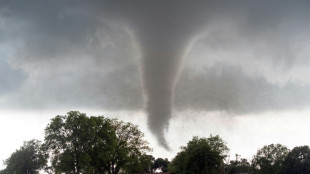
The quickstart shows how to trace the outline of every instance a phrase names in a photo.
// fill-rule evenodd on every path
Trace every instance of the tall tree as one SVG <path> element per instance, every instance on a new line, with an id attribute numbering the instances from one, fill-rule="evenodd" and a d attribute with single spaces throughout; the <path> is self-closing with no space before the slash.
<path id="1" fill-rule="evenodd" d="M 150 149 L 147 142 L 143 138 L 144 136 L 137 126 L 130 123 L 125 123 L 116 119 L 109 119 L 101 116 L 95 117 L 88 117 L 84 114 L 76 111 L 72 111 L 65 116 L 57 116 L 51 120 L 51 122 L 45 130 L 45 145 L 51 154 L 52 158 L 52 167 L 55 173 L 62 173 L 60 172 L 77 174 L 82 173 L 91 173 L 93 172 L 101 174 L 106 173 L 113 174 L 122 173 L 120 172 L 130 173 L 144 169 L 141 164 L 146 162 L 145 153 Z"/>
<path id="2" fill-rule="evenodd" d="M 51 120 L 51 123 L 46 127 L 45 132 L 45 144 L 51 152 L 52 156 L 52 165 L 54 168 L 56 173 L 61 172 L 79 174 L 88 170 L 90 170 L 90 166 L 91 158 L 89 152 L 89 142 L 92 137 L 91 128 L 89 125 L 89 121 L 88 117 L 84 114 L 74 111 L 69 112 L 67 116 L 57 116 Z"/>
<path id="3" fill-rule="evenodd" d="M 5 173 L 30 174 L 34 174 L 39 173 L 38 171 L 44 167 L 45 166 L 46 166 L 48 155 L 44 153 L 41 148 L 41 144 L 40 141 L 36 140 L 32 140 L 24 142 L 23 146 L 11 155 L 4 163 L 7 167 L 0 173 Z"/>
<path id="4" fill-rule="evenodd" d="M 266 146 L 265 146 L 257 151 L 256 155 L 254 156 L 252 161 L 252 165 L 255 171 L 255 173 L 262 174 L 279 174 L 281 171 L 281 167 L 282 169 L 283 162 L 289 152 L 289 150 L 287 147 L 280 144 L 271 144 Z"/>
<path id="5" fill-rule="evenodd" d="M 117 143 L 117 140 L 115 131 L 114 126 L 111 119 L 105 118 L 101 116 L 97 117 L 90 117 L 90 122 L 89 126 L 92 127 L 91 132 L 89 136 L 91 140 L 90 141 L 89 149 L 90 155 L 92 159 L 91 162 L 92 167 L 93 165 L 93 170 L 97 173 L 102 174 L 107 172 L 111 170 L 110 162 L 113 156 L 113 152 Z"/>
<path id="6" fill-rule="evenodd" d="M 148 142 L 144 140 L 144 134 L 139 130 L 137 126 L 130 123 L 125 123 L 121 121 L 114 119 L 112 122 L 115 131 L 116 137 L 116 141 L 109 164 L 110 166 L 110 171 L 112 174 L 116 174 L 121 171 L 130 173 L 133 172 L 138 172 L 140 169 L 138 164 L 140 160 L 144 160 L 143 157 L 145 153 L 151 150 L 148 145 Z"/>
<path id="7" fill-rule="evenodd" d="M 209 138 L 206 139 L 208 143 L 211 147 L 212 150 L 215 151 L 219 152 L 221 157 L 224 159 L 225 158 L 226 158 L 229 152 L 229 148 L 227 147 L 227 143 L 218 135 L 214 136 L 211 134 Z"/>
<path id="8" fill-rule="evenodd" d="M 310 151 L 309 146 L 299 146 L 301 147 L 296 147 L 290 152 L 288 154 L 286 158 L 283 163 L 283 167 L 282 174 L 309 174 L 310 172 Z"/>
<path id="9" fill-rule="evenodd" d="M 94 170 L 98 173 L 103 173 L 109 170 L 108 162 L 111 157 L 111 153 L 116 143 L 116 137 L 114 127 L 111 120 L 101 116 L 88 118 L 85 114 L 75 111 L 71 111 L 65 116 L 57 116 L 51 120 L 51 123 L 45 128 L 45 144 L 52 154 L 52 168 L 57 172 L 64 172 L 77 174 L 91 172 Z"/>
<path id="10" fill-rule="evenodd" d="M 200 174 L 214 174 L 219 172 L 223 164 L 223 159 L 226 157 L 223 154 L 224 151 L 220 150 L 221 148 L 216 147 L 225 147 L 222 149 L 228 149 L 224 141 L 218 137 L 214 142 L 209 140 L 214 140 L 211 135 L 210 139 L 204 138 L 193 137 L 193 139 L 188 142 L 187 146 L 181 147 L 181 151 L 177 155 L 172 161 L 170 167 L 169 165 L 169 170 L 173 172 L 180 173 L 189 174 L 193 173 Z M 212 144 L 209 142 L 213 142 Z M 218 142 L 220 143 L 213 143 Z M 216 146 L 219 145 L 221 146 Z"/>

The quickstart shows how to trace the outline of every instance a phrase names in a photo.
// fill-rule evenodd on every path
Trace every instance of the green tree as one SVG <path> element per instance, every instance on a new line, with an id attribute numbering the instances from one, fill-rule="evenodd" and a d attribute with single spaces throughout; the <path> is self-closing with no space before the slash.
<path id="1" fill-rule="evenodd" d="M 41 144 L 40 141 L 36 140 L 29 140 L 31 141 L 26 141 L 21 148 L 15 151 L 4 163 L 7 167 L 0 173 L 8 173 L 25 174 L 29 173 L 34 174 L 39 173 L 38 171 L 44 167 L 45 166 L 46 166 L 48 155 L 44 153 L 41 148 Z"/>
<path id="2" fill-rule="evenodd" d="M 236 154 L 236 160 L 234 160 L 230 161 L 230 163 L 226 168 L 227 174 L 233 174 L 244 173 L 248 173 L 252 172 L 252 169 L 250 164 L 247 159 L 243 158 L 240 158 L 239 160 L 240 155 Z"/>
<path id="3" fill-rule="evenodd" d="M 89 148 L 89 153 L 91 157 L 91 164 L 93 167 L 94 172 L 101 174 L 105 173 L 109 171 L 110 171 L 111 166 L 110 165 L 111 158 L 113 157 L 113 153 L 115 149 L 116 143 L 117 145 L 117 140 L 114 127 L 112 123 L 112 120 L 100 116 L 98 117 L 90 117 L 90 122 L 89 126 L 93 129 L 89 132 L 90 143 Z"/>
<path id="4" fill-rule="evenodd" d="M 57 116 L 51 120 L 51 123 L 46 127 L 45 132 L 45 145 L 50 151 L 52 155 L 52 166 L 55 170 L 55 173 L 63 172 L 68 173 L 80 174 L 81 172 L 86 173 L 90 168 L 91 156 L 90 158 L 89 144 L 93 137 L 91 128 L 88 117 L 84 114 L 74 111 L 69 112 L 67 116 Z"/>
<path id="5" fill-rule="evenodd" d="M 169 170 L 173 172 L 187 174 L 193 174 L 191 173 L 200 174 L 213 174 L 218 173 L 221 169 L 223 165 L 223 161 L 225 157 L 224 153 L 226 153 L 226 149 L 228 149 L 225 142 L 217 135 L 215 139 L 211 134 L 210 138 L 203 138 L 193 137 L 193 140 L 189 141 L 186 147 L 181 147 L 181 151 L 177 155 L 172 161 L 170 167 L 169 165 Z"/>
<path id="6" fill-rule="evenodd" d="M 109 163 L 110 172 L 113 174 L 117 174 L 120 172 L 124 172 L 128 173 L 139 172 L 141 169 L 140 162 L 145 160 L 144 155 L 151 150 L 148 145 L 148 142 L 144 140 L 144 134 L 139 130 L 137 126 L 131 123 L 125 123 L 121 121 L 114 119 L 112 122 L 115 131 L 116 137 L 116 142 L 114 145 L 111 157 Z"/>
<path id="7" fill-rule="evenodd" d="M 106 173 L 112 174 L 123 173 L 130 173 L 144 169 L 142 164 L 147 163 L 146 152 L 150 150 L 147 142 L 143 140 L 144 135 L 138 128 L 137 126 L 130 123 L 125 123 L 116 119 L 109 119 L 101 116 L 95 117 L 88 117 L 84 114 L 76 111 L 71 111 L 65 116 L 57 116 L 51 120 L 51 123 L 45 128 L 45 145 L 47 150 L 51 155 L 52 168 L 55 173 L 71 173 L 75 174 L 84 173 L 91 173 L 93 172 L 101 174 Z"/>
<path id="8" fill-rule="evenodd" d="M 152 167 L 152 171 L 154 172 L 159 169 L 159 170 L 163 172 L 167 172 L 168 170 L 168 166 L 170 162 L 169 161 L 167 158 L 163 159 L 164 158 L 157 158 L 154 162 Z"/>
<path id="9" fill-rule="evenodd" d="M 212 150 L 215 151 L 219 152 L 220 156 L 224 159 L 226 158 L 229 152 L 229 147 L 228 149 L 227 144 L 219 135 L 213 136 L 212 137 L 212 133 L 209 138 L 206 139 L 208 143 L 211 147 Z"/>
<path id="10" fill-rule="evenodd" d="M 296 147 L 290 152 L 288 154 L 283 163 L 283 167 L 282 174 L 309 174 L 310 172 L 310 151 L 309 146 L 299 146 L 301 147 Z"/>
<path id="11" fill-rule="evenodd" d="M 139 157 L 138 161 L 137 159 L 129 165 L 127 170 L 121 170 L 120 174 L 121 173 L 147 173 L 151 171 L 151 168 L 153 164 L 154 159 L 155 158 L 150 155 L 143 154 Z"/>
<path id="12" fill-rule="evenodd" d="M 277 174 L 281 172 L 281 167 L 282 169 L 283 162 L 289 152 L 289 150 L 287 147 L 280 144 L 272 144 L 265 146 L 257 151 L 256 155 L 253 157 L 252 162 L 252 167 L 254 168 L 255 172 L 255 173 L 262 174 Z"/>

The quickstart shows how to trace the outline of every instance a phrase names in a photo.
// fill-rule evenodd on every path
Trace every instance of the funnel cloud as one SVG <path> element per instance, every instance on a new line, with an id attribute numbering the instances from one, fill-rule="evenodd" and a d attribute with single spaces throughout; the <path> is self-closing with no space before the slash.
<path id="1" fill-rule="evenodd" d="M 2 0 L 0 4 L 0 95 L 0 108 L 25 109 L 50 109 L 87 108 L 109 110 L 127 110 L 134 111 L 145 110 L 148 117 L 148 127 L 155 136 L 161 146 L 168 150 L 169 146 L 165 138 L 165 134 L 169 127 L 169 121 L 180 111 L 188 110 L 201 111 L 222 111 L 237 115 L 275 111 L 303 109 L 310 106 L 309 58 L 310 54 L 309 19 L 310 14 L 308 1 L 294 1 L 267 0 L 251 2 L 243 0 L 224 2 L 209 0 L 204 1 L 196 0 L 167 0 L 163 1 L 155 0 L 84 1 L 80 0 L 68 3 L 60 0 L 39 2 L 35 1 L 14 1 Z"/>

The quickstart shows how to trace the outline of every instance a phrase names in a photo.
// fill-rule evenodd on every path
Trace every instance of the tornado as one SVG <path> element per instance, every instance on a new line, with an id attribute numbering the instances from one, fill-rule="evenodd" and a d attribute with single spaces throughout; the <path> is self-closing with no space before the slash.
<path id="1" fill-rule="evenodd" d="M 169 146 L 165 139 L 165 132 L 168 128 L 170 118 L 171 120 L 172 112 L 174 95 L 174 91 L 177 80 L 178 73 L 180 72 L 180 67 L 185 51 L 187 40 L 182 40 L 182 42 L 175 41 L 171 36 L 165 35 L 160 35 L 162 36 L 150 39 L 146 37 L 139 39 L 141 45 L 142 57 L 142 73 L 143 91 L 145 95 L 146 111 L 148 115 L 148 125 L 150 130 L 156 137 L 161 146 L 168 150 L 169 150 Z M 154 34 L 154 32 L 149 34 Z"/>
<path id="2" fill-rule="evenodd" d="M 174 1 L 170 0 L 164 1 L 143 1 L 137 0 L 135 1 L 119 1 L 106 5 L 106 13 L 113 14 L 113 19 L 122 19 L 120 23 L 126 25 L 131 31 L 140 49 L 142 58 L 141 59 L 142 85 L 145 98 L 145 109 L 148 116 L 147 123 L 150 130 L 155 136 L 161 146 L 168 150 L 170 149 L 165 138 L 165 132 L 168 130 L 169 122 L 172 116 L 174 99 L 174 92 L 175 88 L 181 68 L 182 61 L 188 47 L 195 35 L 199 34 L 207 19 L 208 9 L 208 5 L 212 6 L 209 1 Z"/>
<path id="3" fill-rule="evenodd" d="M 135 17 L 136 21 L 135 25 L 132 25 L 134 36 L 138 42 L 140 48 L 141 54 L 142 83 L 143 91 L 145 98 L 145 108 L 148 115 L 147 123 L 150 130 L 156 137 L 159 144 L 167 150 L 170 150 L 169 146 L 165 138 L 165 134 L 168 129 L 170 119 L 171 119 L 173 110 L 174 96 L 175 88 L 181 68 L 182 61 L 185 55 L 187 49 L 193 38 L 197 32 L 197 25 L 193 25 L 194 18 L 190 21 L 184 21 L 189 15 L 185 13 L 189 4 L 178 4 L 177 8 L 173 8 L 175 4 L 168 0 L 164 7 L 161 5 L 156 3 L 152 4 L 152 8 L 146 10 L 147 12 L 142 16 Z"/>

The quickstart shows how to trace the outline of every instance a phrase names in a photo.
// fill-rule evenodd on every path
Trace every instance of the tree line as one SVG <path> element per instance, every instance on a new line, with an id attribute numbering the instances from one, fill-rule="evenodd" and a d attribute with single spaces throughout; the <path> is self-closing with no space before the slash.
<path id="1" fill-rule="evenodd" d="M 291 150 L 285 146 L 280 144 L 271 144 L 260 148 L 250 161 L 241 157 L 236 153 L 235 160 L 227 161 L 229 152 L 226 142 L 218 135 L 205 138 L 194 137 L 186 145 L 181 147 L 179 153 L 171 160 L 160 158 L 155 159 L 150 153 L 151 149 L 148 143 L 144 138 L 144 134 L 134 124 L 121 121 L 100 116 L 86 116 L 86 114 L 76 111 L 72 111 L 63 116 L 57 116 L 51 119 L 50 123 L 46 126 L 45 131 L 44 141 L 33 140 L 27 141 L 6 160 L 4 161 L 5 169 L 1 170 L 0 174 L 36 174 L 42 171 L 51 174 L 59 174 L 63 173 L 70 174 L 126 174 L 161 171 L 164 172 L 171 172 L 179 174 L 236 174 L 240 173 L 263 174 L 306 174 L 310 173 L 310 150 L 308 146 L 303 146 L 295 147 Z"/>

